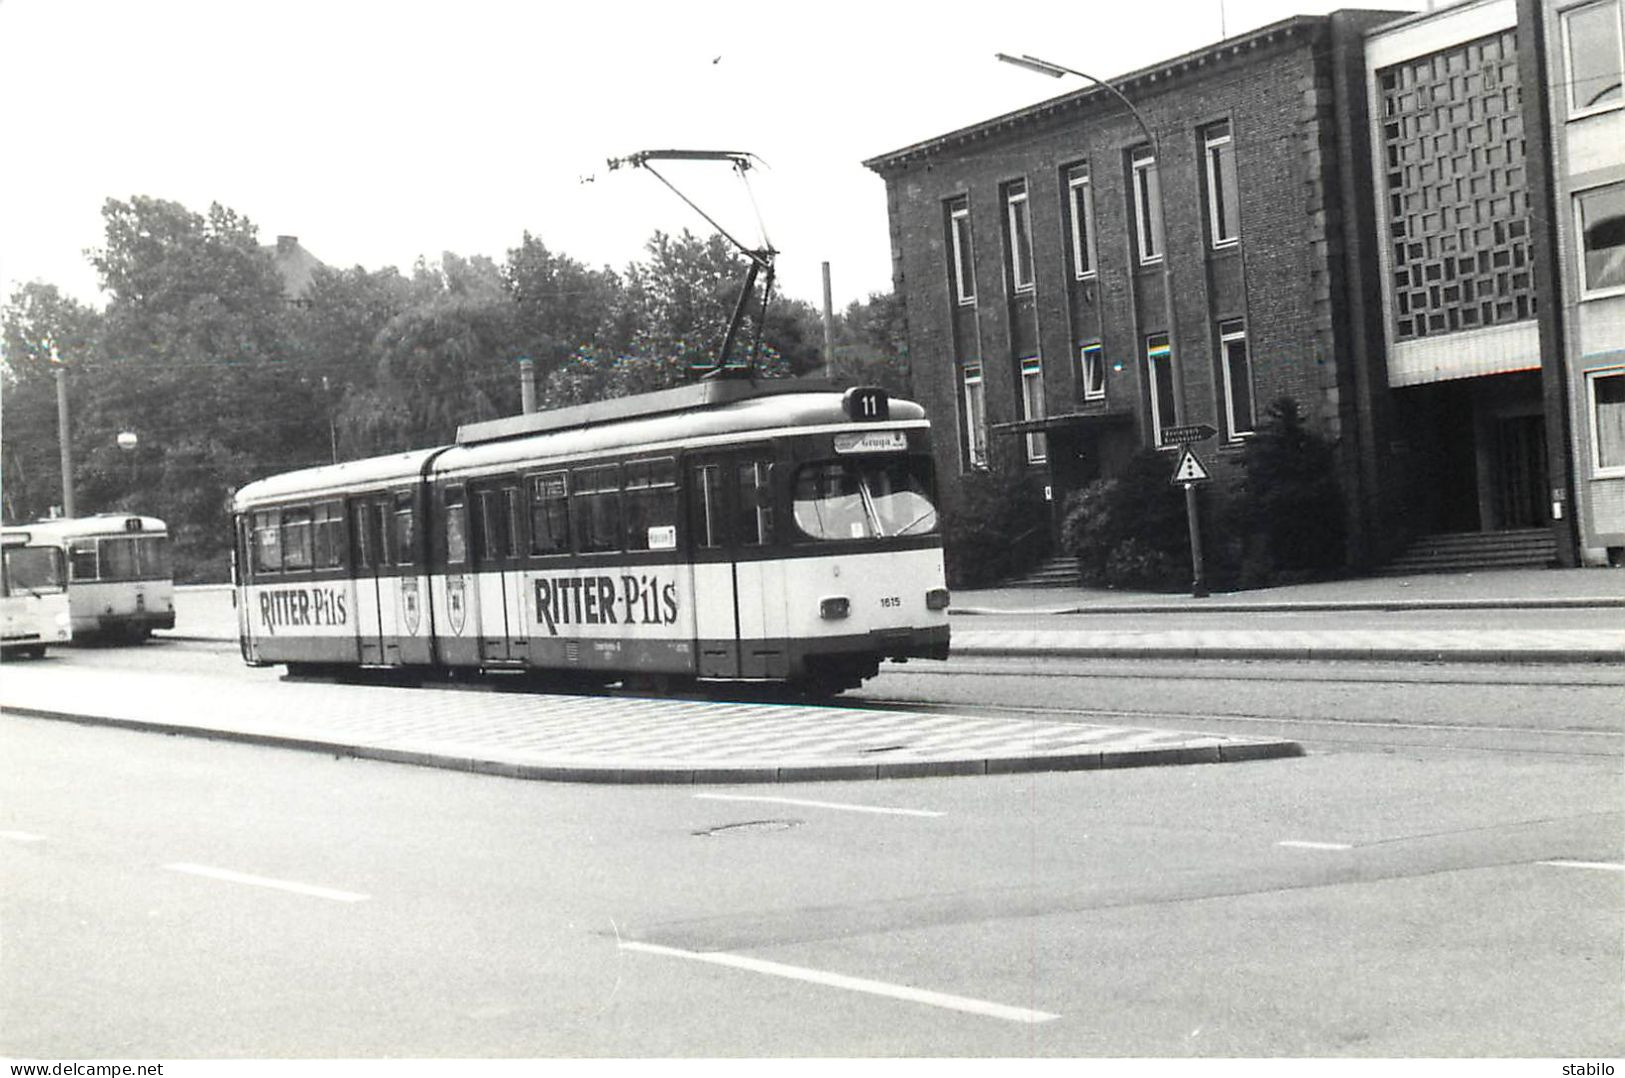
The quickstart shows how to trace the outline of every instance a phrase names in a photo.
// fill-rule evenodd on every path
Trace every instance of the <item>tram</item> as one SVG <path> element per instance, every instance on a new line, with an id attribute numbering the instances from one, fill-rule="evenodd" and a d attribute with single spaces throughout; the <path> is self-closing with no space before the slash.
<path id="1" fill-rule="evenodd" d="M 74 638 L 108 638 L 140 643 L 155 629 L 172 629 L 175 624 L 172 545 L 166 524 L 160 518 L 132 514 L 102 514 L 88 517 L 52 518 L 25 525 L 34 542 L 55 545 L 62 551 L 67 564 L 67 591 Z"/>
<path id="2" fill-rule="evenodd" d="M 71 622 L 66 586 L 65 562 L 60 548 L 52 544 L 36 542 L 28 530 L 8 528 L 0 532 L 0 654 L 42 658 L 48 645 L 65 643 L 71 640 Z"/>
<path id="3" fill-rule="evenodd" d="M 823 695 L 857 686 L 887 659 L 947 658 L 949 601 L 931 470 L 930 431 L 922 407 L 874 388 L 809 390 L 804 383 L 707 379 L 675 389 L 466 425 L 451 445 L 299 471 L 256 481 L 236 492 L 234 578 L 242 655 L 252 665 L 286 664 L 293 673 L 328 673 L 363 667 L 444 671 L 546 671 L 597 683 L 778 682 Z"/>

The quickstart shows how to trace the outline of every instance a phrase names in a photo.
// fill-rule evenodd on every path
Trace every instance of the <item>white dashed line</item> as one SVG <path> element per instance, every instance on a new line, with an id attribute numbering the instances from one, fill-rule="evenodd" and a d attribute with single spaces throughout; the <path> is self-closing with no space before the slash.
<path id="1" fill-rule="evenodd" d="M 698 799 L 744 802 L 761 802 L 856 812 L 924 817 L 940 817 L 946 814 L 939 811 L 859 805 L 844 803 L 836 803 L 778 797 L 700 793 L 693 796 Z"/>
<path id="2" fill-rule="evenodd" d="M 1577 868 L 1625 872 L 1625 864 L 1619 863 L 1593 862 L 1562 860 L 1539 861 L 1539 865 L 1554 867 Z"/>
<path id="3" fill-rule="evenodd" d="M 174 863 L 162 866 L 166 869 L 218 880 L 284 891 L 343 902 L 358 902 L 368 900 L 368 895 L 295 882 L 264 877 L 189 863 Z"/>
<path id="4" fill-rule="evenodd" d="M 618 945 L 623 949 L 692 960 L 838 988 L 913 1002 L 1010 1021 L 1033 1024 L 1055 1020 L 1060 1015 L 893 984 L 717 952 L 696 952 L 624 940 Z"/>
<path id="5" fill-rule="evenodd" d="M 45 841 L 45 837 L 41 835 L 18 831 L 0 831 L 0 839 L 22 843 L 37 843 Z"/>
<path id="6" fill-rule="evenodd" d="M 1293 840 L 1278 841 L 1277 846 L 1289 848 L 1338 851 L 1339 850 L 1347 850 L 1353 847 L 1349 844 Z"/>

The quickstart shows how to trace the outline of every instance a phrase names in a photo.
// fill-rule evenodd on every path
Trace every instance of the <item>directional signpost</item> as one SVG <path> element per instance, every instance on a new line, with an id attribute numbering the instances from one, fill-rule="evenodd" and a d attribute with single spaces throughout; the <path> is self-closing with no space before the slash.
<path id="1" fill-rule="evenodd" d="M 1202 550 L 1197 486 L 1210 480 L 1210 474 L 1190 446 L 1211 437 L 1218 432 L 1206 423 L 1196 425 L 1165 428 L 1161 431 L 1163 443 L 1181 445 L 1179 459 L 1170 483 L 1184 486 L 1193 570 L 1192 597 L 1206 597 L 1209 593 L 1206 583 Z"/>

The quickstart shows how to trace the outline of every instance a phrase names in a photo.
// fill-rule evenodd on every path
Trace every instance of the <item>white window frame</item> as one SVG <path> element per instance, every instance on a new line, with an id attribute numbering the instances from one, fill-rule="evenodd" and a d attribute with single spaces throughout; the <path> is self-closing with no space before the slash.
<path id="1" fill-rule="evenodd" d="M 1585 372 L 1587 387 L 1588 424 L 1590 428 L 1590 461 L 1593 478 L 1625 478 L 1625 454 L 1617 464 L 1605 465 L 1602 458 L 1603 451 L 1598 412 L 1597 385 L 1603 380 L 1617 378 L 1625 380 L 1625 365 L 1596 369 Z"/>
<path id="2" fill-rule="evenodd" d="M 949 213 L 951 252 L 950 273 L 953 281 L 958 304 L 963 306 L 976 304 L 976 288 L 974 266 L 974 244 L 970 224 L 968 199 L 962 198 L 950 204 Z"/>
<path id="3" fill-rule="evenodd" d="M 1136 258 L 1140 266 L 1160 263 L 1164 256 L 1164 233 L 1165 223 L 1162 219 L 1162 204 L 1160 186 L 1160 172 L 1153 147 L 1145 146 L 1131 150 L 1133 213 L 1137 243 Z"/>
<path id="4" fill-rule="evenodd" d="M 1067 172 L 1067 188 L 1074 277 L 1080 280 L 1096 276 L 1095 237 L 1095 224 L 1093 208 L 1092 183 L 1089 167 L 1086 163 L 1072 166 Z"/>
<path id="5" fill-rule="evenodd" d="M 1007 186 L 1005 196 L 1008 233 L 1008 257 L 1011 283 L 1016 294 L 1034 291 L 1034 281 L 1031 219 L 1026 182 L 1014 181 Z"/>
<path id="6" fill-rule="evenodd" d="M 1043 370 L 1041 357 L 1033 356 L 1021 359 L 1020 368 L 1022 395 L 1023 418 L 1028 421 L 1041 419 L 1046 415 Z M 1041 463 L 1047 460 L 1047 438 L 1043 432 L 1036 431 L 1026 434 L 1028 463 Z"/>
<path id="7" fill-rule="evenodd" d="M 1231 124 L 1227 119 L 1210 125 L 1203 131 L 1205 165 L 1206 169 L 1210 244 L 1215 249 L 1234 247 L 1240 239 L 1239 183 L 1237 179 L 1234 144 Z M 1233 234 L 1221 235 L 1225 225 L 1224 205 L 1229 205 L 1234 212 L 1235 230 Z M 1229 191 L 1225 182 L 1226 174 L 1221 165 L 1221 158 L 1229 159 Z M 1222 127 L 1222 134 L 1216 134 Z"/>
<path id="8" fill-rule="evenodd" d="M 1173 377 L 1171 344 L 1167 332 L 1148 335 L 1145 339 L 1145 356 L 1151 416 L 1153 427 L 1153 445 L 1159 448 L 1166 447 L 1162 437 L 1162 428 L 1173 426 L 1178 413 L 1173 400 L 1163 402 L 1159 391 L 1158 364 L 1166 364 L 1170 394 L 1177 392 Z M 1169 413 L 1165 419 L 1162 413 L 1165 404 Z"/>
<path id="9" fill-rule="evenodd" d="M 1103 346 L 1099 341 L 1079 346 L 1079 374 L 1082 400 L 1095 401 L 1106 399 L 1106 367 Z M 1090 376 L 1091 354 L 1094 358 L 1093 362 L 1098 372 L 1098 378 L 1092 380 Z"/>
<path id="10" fill-rule="evenodd" d="M 1592 288 L 1586 264 L 1587 250 L 1585 243 L 1585 222 L 1582 201 L 1589 194 L 1615 189 L 1625 198 L 1625 180 L 1595 186 L 1573 193 L 1573 216 L 1575 232 L 1574 246 L 1578 262 L 1577 271 L 1581 298 L 1587 300 L 1612 296 L 1625 295 L 1625 283 L 1599 288 Z"/>
<path id="11" fill-rule="evenodd" d="M 1256 432 L 1257 412 L 1252 373 L 1252 361 L 1243 319 L 1222 320 L 1218 325 L 1227 440 L 1234 442 L 1250 437 Z M 1234 372 L 1231 360 L 1231 347 L 1239 342 L 1246 384 L 1243 388 L 1251 422 L 1245 429 L 1238 428 L 1234 405 L 1237 388 L 1234 384 Z"/>
<path id="12" fill-rule="evenodd" d="M 1562 63 L 1561 82 L 1564 90 L 1563 97 L 1568 119 L 1576 119 L 1625 107 L 1625 90 L 1615 99 L 1593 106 L 1577 105 L 1575 99 L 1576 82 L 1573 76 L 1573 56 L 1571 34 L 1572 18 L 1578 14 L 1600 8 L 1612 8 L 1615 15 L 1616 68 L 1625 80 L 1625 27 L 1622 23 L 1622 0 L 1593 0 L 1593 2 L 1577 4 L 1560 12 L 1559 17 L 1562 29 Z"/>
<path id="13" fill-rule="evenodd" d="M 964 448 L 970 469 L 985 470 L 989 467 L 986 422 L 985 393 L 981 364 L 964 364 L 962 371 L 962 391 L 966 425 Z"/>

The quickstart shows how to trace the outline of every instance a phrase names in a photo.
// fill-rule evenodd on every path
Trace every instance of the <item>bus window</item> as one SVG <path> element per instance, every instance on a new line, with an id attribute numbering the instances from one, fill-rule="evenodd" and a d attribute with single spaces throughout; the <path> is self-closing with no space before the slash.
<path id="1" fill-rule="evenodd" d="M 396 564 L 409 565 L 415 561 L 415 520 L 412 494 L 408 492 L 399 492 L 394 497 L 394 549 Z"/>
<path id="2" fill-rule="evenodd" d="M 57 592 L 64 589 L 61 553 L 55 547 L 39 546 L 7 546 L 4 552 L 4 594 Z"/>
<path id="3" fill-rule="evenodd" d="M 615 465 L 576 469 L 572 476 L 572 512 L 577 525 L 578 550 L 582 553 L 619 550 L 621 546 L 621 515 L 619 467 Z"/>
<path id="4" fill-rule="evenodd" d="M 151 579 L 167 578 L 173 576 L 172 559 L 172 544 L 169 536 L 145 536 L 137 540 L 140 570 L 144 578 Z"/>
<path id="5" fill-rule="evenodd" d="M 281 571 L 282 565 L 280 534 L 280 510 L 270 510 L 253 513 L 253 567 L 256 573 Z"/>
<path id="6" fill-rule="evenodd" d="M 649 550 L 672 549 L 676 548 L 677 482 L 676 464 L 674 458 L 664 457 L 629 462 L 625 467 L 625 485 L 624 506 L 627 550 Z"/>
<path id="7" fill-rule="evenodd" d="M 704 464 L 692 467 L 691 507 L 693 542 L 698 549 L 718 549 L 726 543 L 723 528 L 723 503 L 720 465 Z"/>
<path id="8" fill-rule="evenodd" d="M 773 531 L 771 489 L 769 483 L 770 461 L 742 461 L 737 466 L 738 492 L 738 532 L 741 544 L 750 546 L 771 544 Z"/>
<path id="9" fill-rule="evenodd" d="M 313 508 L 314 568 L 333 568 L 341 565 L 343 558 L 343 537 L 341 505 L 337 502 L 321 502 Z"/>
<path id="10" fill-rule="evenodd" d="M 281 542 L 282 564 L 285 570 L 308 570 L 313 563 L 311 525 L 311 512 L 309 508 L 301 506 L 286 508 L 282 514 Z"/>
<path id="11" fill-rule="evenodd" d="M 70 580 L 75 581 L 96 581 L 99 577 L 99 572 L 97 542 L 93 539 L 72 540 L 69 553 L 70 563 Z"/>
<path id="12" fill-rule="evenodd" d="M 448 564 L 463 564 L 467 558 L 467 526 L 464 499 L 464 488 L 460 486 L 451 486 L 444 490 L 446 556 Z"/>
<path id="13" fill-rule="evenodd" d="M 569 487 L 567 473 L 557 472 L 532 477 L 530 492 L 530 554 L 535 555 L 547 555 L 567 553 L 570 548 L 568 497 Z"/>

